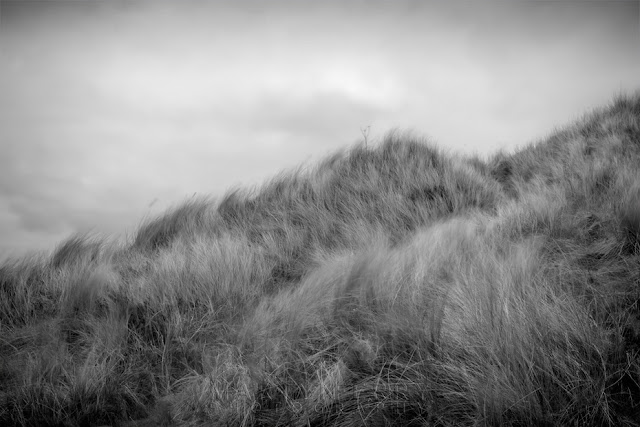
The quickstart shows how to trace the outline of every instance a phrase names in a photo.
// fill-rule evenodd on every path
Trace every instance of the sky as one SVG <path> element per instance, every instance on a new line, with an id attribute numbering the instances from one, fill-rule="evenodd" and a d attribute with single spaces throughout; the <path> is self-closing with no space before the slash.
<path id="1" fill-rule="evenodd" d="M 608 104 L 616 94 L 640 90 L 640 1 L 479 1 L 310 1 L 12 1 L 0 0 L 0 259 L 33 251 L 49 251 L 71 234 L 90 231 L 105 236 L 131 236 L 140 222 L 197 194 L 218 197 L 231 188 L 252 186 L 301 164 L 312 165 L 326 155 L 360 141 L 367 126 L 371 145 L 393 128 L 410 131 L 451 152 L 490 154 L 499 149 L 511 151 L 538 140 L 594 108 Z"/>

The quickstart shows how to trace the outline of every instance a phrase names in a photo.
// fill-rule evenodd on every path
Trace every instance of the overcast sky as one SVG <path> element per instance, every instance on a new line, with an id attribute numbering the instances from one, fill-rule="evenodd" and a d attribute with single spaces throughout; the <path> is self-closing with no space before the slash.
<path id="1" fill-rule="evenodd" d="M 87 231 L 123 236 L 132 233 L 145 215 L 153 215 L 195 194 L 221 195 L 229 187 L 252 185 L 303 162 L 312 164 L 328 153 L 356 142 L 367 125 L 374 140 L 393 127 L 411 130 L 452 151 L 490 153 L 499 148 L 511 150 L 542 137 L 594 107 L 608 103 L 616 93 L 640 90 L 640 11 L 638 1 L 302 1 L 228 1 L 125 2 L 105 1 L 0 1 L 0 258 L 30 250 L 48 250 L 72 233 Z"/>

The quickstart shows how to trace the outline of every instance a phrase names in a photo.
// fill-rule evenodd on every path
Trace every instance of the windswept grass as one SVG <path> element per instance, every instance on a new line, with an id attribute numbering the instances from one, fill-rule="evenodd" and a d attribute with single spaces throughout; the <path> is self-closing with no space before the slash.
<path id="1" fill-rule="evenodd" d="M 192 199 L 157 218 L 146 220 L 128 242 L 115 242 L 88 235 L 72 236 L 53 252 L 5 262 L 0 268 L 0 425 L 57 425 L 287 425 L 470 425 L 640 425 L 640 94 L 624 97 L 514 154 L 498 153 L 486 160 L 449 154 L 412 135 L 392 131 L 378 147 L 358 145 L 329 156 L 317 165 L 280 174 L 257 189 L 230 191 L 220 199 Z"/>

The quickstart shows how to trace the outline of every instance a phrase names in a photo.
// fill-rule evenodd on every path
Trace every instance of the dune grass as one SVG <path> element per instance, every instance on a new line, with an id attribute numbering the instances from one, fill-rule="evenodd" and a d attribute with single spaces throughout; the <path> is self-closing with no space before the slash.
<path id="1" fill-rule="evenodd" d="M 234 189 L 220 199 L 191 199 L 156 218 L 146 219 L 127 241 L 112 241 L 92 235 L 73 235 L 53 252 L 5 262 L 0 268 L 0 425 L 42 426 L 159 425 L 285 425 L 445 425 L 640 425 L 640 95 L 617 96 L 613 103 L 515 153 L 497 153 L 486 159 L 446 153 L 414 135 L 392 132 L 377 146 L 358 145 L 331 155 L 317 165 L 283 173 L 255 189 Z"/>

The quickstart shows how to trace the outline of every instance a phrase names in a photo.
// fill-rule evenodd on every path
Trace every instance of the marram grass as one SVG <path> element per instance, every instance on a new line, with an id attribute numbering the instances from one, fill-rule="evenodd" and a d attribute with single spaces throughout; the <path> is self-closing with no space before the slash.
<path id="1" fill-rule="evenodd" d="M 356 425 L 469 426 L 640 425 L 640 94 L 618 97 L 613 103 L 515 153 L 497 153 L 487 159 L 449 154 L 411 135 L 392 132 L 377 147 L 358 145 L 331 155 L 314 167 L 286 172 L 253 190 L 235 189 L 220 199 L 192 199 L 156 218 L 145 221 L 127 242 L 110 241 L 91 235 L 73 235 L 52 252 L 6 261 L 0 268 L 0 425 L 13 426 L 223 426 L 352 426 Z"/>

